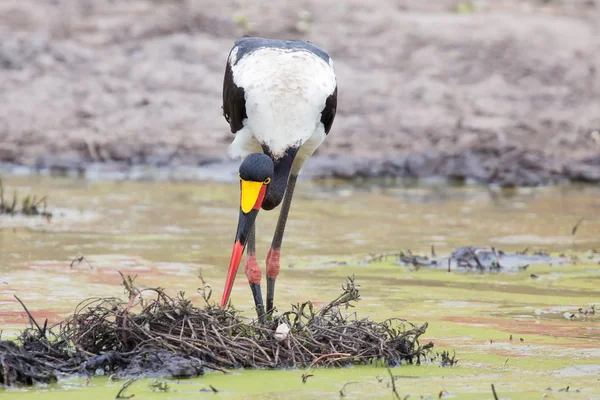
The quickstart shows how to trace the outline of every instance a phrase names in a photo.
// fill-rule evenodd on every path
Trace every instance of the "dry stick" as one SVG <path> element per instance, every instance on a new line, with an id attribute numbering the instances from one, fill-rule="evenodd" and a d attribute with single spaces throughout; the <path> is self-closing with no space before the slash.
<path id="1" fill-rule="evenodd" d="M 481 263 L 478 257 L 475 252 L 470 248 L 472 247 L 468 247 L 468 249 L 471 254 L 474 258 L 479 268 L 483 270 L 485 268 Z"/>
<path id="2" fill-rule="evenodd" d="M 498 269 L 502 268 L 500 262 L 498 254 L 495 248 L 496 247 L 492 247 L 492 250 L 495 256 L 497 263 L 497 265 Z"/>
<path id="3" fill-rule="evenodd" d="M 233 365 L 237 364 L 236 363 L 236 361 L 233 355 L 227 346 L 226 347 L 221 337 L 213 325 L 212 330 L 214 331 L 217 336 L 217 338 L 221 344 L 225 349 L 227 354 L 229 357 Z"/>
<path id="4" fill-rule="evenodd" d="M 391 369 L 388 367 L 387 369 L 389 374 L 391 378 L 392 386 L 392 391 L 396 399 L 400 399 L 400 397 L 397 391 L 395 383 L 395 378 L 392 373 Z"/>
<path id="5" fill-rule="evenodd" d="M 358 349 L 349 345 L 344 343 L 345 342 L 340 342 L 339 345 L 345 348 L 350 350 L 351 351 L 357 351 Z M 381 340 L 380 342 L 380 349 L 381 347 Z"/>
<path id="6" fill-rule="evenodd" d="M 270 363 L 272 361 L 271 358 L 261 346 L 253 340 L 245 337 L 240 337 L 239 340 L 243 340 L 249 342 L 261 352 Z"/>
<path id="7" fill-rule="evenodd" d="M 192 339 L 196 339 L 197 337 L 197 335 L 189 318 L 188 317 L 187 321 L 190 328 L 191 332 L 190 338 Z"/>
<path id="8" fill-rule="evenodd" d="M 323 332 L 329 332 L 337 336 L 340 340 L 343 338 L 345 338 L 349 340 L 353 340 L 355 342 L 364 344 L 368 346 L 370 343 L 364 341 L 354 337 L 350 335 L 345 335 L 335 331 L 331 331 L 331 329 L 323 328 Z"/>
<path id="9" fill-rule="evenodd" d="M 297 364 L 295 354 L 295 352 L 293 351 L 291 351 L 292 359 L 294 368 Z M 289 348 L 289 342 L 290 341 L 286 342 L 288 346 L 288 350 Z M 291 348 L 290 350 L 292 350 Z"/>
<path id="10" fill-rule="evenodd" d="M 347 385 L 351 384 L 355 384 L 359 382 L 357 381 L 347 381 L 343 386 L 339 392 L 340 393 L 340 397 L 345 397 L 345 393 L 344 391 Z"/>
<path id="11" fill-rule="evenodd" d="M 345 358 L 352 357 L 352 355 L 347 353 L 329 353 L 331 354 L 326 354 L 322 355 L 313 361 L 309 367 L 310 368 L 311 368 L 317 363 L 321 360 L 328 357 L 340 357 Z"/>
<path id="12" fill-rule="evenodd" d="M 301 347 L 308 353 L 313 357 L 313 359 L 317 357 L 316 355 L 307 348 L 303 344 L 299 342 L 295 336 L 296 335 L 290 335 L 291 339 L 299 346 Z M 279 350 L 279 347 L 276 349 Z"/>
<path id="13" fill-rule="evenodd" d="M 73 338 L 75 342 L 79 342 L 83 339 L 90 334 L 91 334 L 95 333 L 95 329 L 107 320 L 103 316 L 97 323 L 92 325 L 83 333 L 79 334 L 77 338 Z M 69 329 L 72 330 L 72 328 Z"/>
<path id="14" fill-rule="evenodd" d="M 157 331 L 153 332 L 153 334 L 160 336 L 166 340 L 170 340 L 178 344 L 184 344 L 189 345 L 189 343 L 185 340 L 180 341 L 178 337 L 168 333 Z M 223 344 L 220 345 L 216 343 L 210 343 L 198 338 L 193 340 L 194 343 L 201 345 L 208 349 L 211 346 L 225 350 L 229 347 Z M 204 350 L 198 348 L 196 349 L 203 352 Z"/>
<path id="15" fill-rule="evenodd" d="M 29 318 L 30 322 L 32 322 L 37 328 L 41 336 L 41 337 L 45 337 L 45 332 L 38 324 L 35 319 L 29 311 L 23 302 L 15 295 L 14 296 L 21 305 L 27 314 Z"/>
<path id="16" fill-rule="evenodd" d="M 179 340 L 182 340 L 183 339 L 184 327 L 186 319 L 185 315 L 181 325 L 180 334 Z"/>
<path id="17" fill-rule="evenodd" d="M 206 351 L 192 344 L 185 341 L 177 341 L 177 339 L 177 338 L 170 335 L 158 332 L 154 333 L 165 338 L 165 339 L 169 339 L 173 340 L 173 339 L 182 345 L 187 346 L 196 351 L 203 353 Z M 217 361 L 223 364 L 230 364 L 230 361 L 216 355 L 212 355 L 213 358 Z M 222 347 L 215 343 L 210 344 L 215 347 Z M 175 352 L 176 348 L 174 347 L 169 345 L 169 347 L 171 347 Z M 163 343 L 166 345 L 169 343 L 165 342 Z"/>
<path id="18" fill-rule="evenodd" d="M 133 382 L 134 382 L 139 378 L 133 378 L 128 381 L 124 383 L 122 387 L 117 394 L 115 398 L 116 399 L 129 399 L 135 396 L 135 395 L 124 396 L 123 394 Z"/>
<path id="19" fill-rule="evenodd" d="M 78 264 L 85 260 L 88 265 L 90 269 L 93 269 L 92 265 L 89 262 L 83 255 L 79 255 L 72 260 L 70 264 L 70 269 L 71 267 L 72 269 L 76 262 Z"/>
<path id="20" fill-rule="evenodd" d="M 322 316 L 326 315 L 332 308 L 345 304 L 347 304 L 352 301 L 358 300 L 358 292 L 355 287 L 352 279 L 347 285 L 344 289 L 344 293 L 343 293 L 330 303 L 324 307 L 318 315 Z"/>
<path id="21" fill-rule="evenodd" d="M 572 230 L 571 236 L 572 235 L 573 237 L 576 233 L 581 223 L 584 219 L 582 216 L 575 225 Z"/>
<path id="22" fill-rule="evenodd" d="M 197 361 L 204 367 L 209 369 L 214 370 L 221 372 L 225 374 L 229 374 L 230 372 L 225 369 L 219 367 L 209 363 L 207 363 L 203 361 L 198 358 L 191 356 L 190 357 L 190 358 Z"/>
<path id="23" fill-rule="evenodd" d="M 125 344 L 127 340 L 126 333 L 127 322 L 127 318 L 129 310 L 133 307 L 134 300 L 142 293 L 146 291 L 154 291 L 160 294 L 158 290 L 150 288 L 146 288 L 144 289 L 138 290 L 130 299 L 128 304 L 126 308 L 123 313 L 122 330 L 123 328 L 122 335 L 122 340 L 123 344 Z"/>
<path id="24" fill-rule="evenodd" d="M 529 249 L 528 248 L 527 246 L 525 249 L 519 252 L 518 253 L 518 254 L 525 255 Z"/>
<path id="25" fill-rule="evenodd" d="M 309 378 L 314 376 L 314 374 L 312 374 L 304 373 L 303 375 L 302 373 L 301 380 L 302 378 L 302 383 L 305 384 Z"/>
<path id="26" fill-rule="evenodd" d="M 206 352 L 205 351 L 198 347 L 184 341 L 185 342 L 180 342 L 184 345 L 187 346 L 196 351 L 202 352 Z M 229 361 L 225 359 L 215 355 L 212 355 L 212 359 L 213 358 L 217 361 L 223 364 L 227 364 L 228 362 Z M 232 365 L 232 367 L 234 366 L 236 365 Z"/>
<path id="27" fill-rule="evenodd" d="M 217 339 L 221 341 L 221 342 L 225 347 L 226 351 L 231 351 L 228 349 L 233 348 L 237 354 L 241 354 L 245 357 L 252 355 L 255 359 L 257 355 L 253 352 L 250 352 L 247 347 L 245 347 L 239 343 L 237 343 L 233 340 L 227 340 L 228 344 L 226 346 L 220 335 Z M 264 351 L 260 346 L 251 339 L 239 336 L 241 337 L 236 337 L 237 340 L 245 340 L 250 342 L 254 344 L 266 357 L 266 359 L 260 359 L 261 362 L 265 364 L 271 364 L 271 359 Z M 215 345 L 213 342 L 211 345 Z"/>
<path id="28" fill-rule="evenodd" d="M 298 341 L 294 340 L 293 343 L 292 351 L 294 351 L 295 352 L 298 347 L 299 343 Z M 302 365 L 306 365 L 306 362 L 305 355 L 301 353 L 303 352 L 299 352 L 300 356 L 302 359 Z M 287 342 L 289 346 L 290 339 L 293 337 L 292 336 L 288 336 Z"/>
<path id="29" fill-rule="evenodd" d="M 499 400 L 499 398 L 497 394 L 495 389 L 494 384 L 491 384 L 491 386 L 493 394 L 495 400 Z"/>

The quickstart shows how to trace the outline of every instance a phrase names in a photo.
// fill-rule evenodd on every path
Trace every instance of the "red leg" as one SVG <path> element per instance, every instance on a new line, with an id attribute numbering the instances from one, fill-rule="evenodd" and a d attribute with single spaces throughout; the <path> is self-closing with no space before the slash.
<path id="1" fill-rule="evenodd" d="M 267 277 L 275 280 L 279 274 L 280 268 L 280 255 L 281 249 L 275 249 L 271 248 L 268 253 L 266 261 L 266 269 Z"/>
<path id="2" fill-rule="evenodd" d="M 256 254 L 247 254 L 245 262 L 245 272 L 247 277 L 250 284 L 256 284 L 260 285 L 261 281 L 261 271 L 257 263 Z"/>

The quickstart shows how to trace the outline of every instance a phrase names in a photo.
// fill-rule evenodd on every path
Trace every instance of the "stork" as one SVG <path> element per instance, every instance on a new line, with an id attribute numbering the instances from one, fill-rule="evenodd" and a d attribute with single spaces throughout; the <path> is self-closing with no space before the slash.
<path id="1" fill-rule="evenodd" d="M 332 59 L 325 51 L 310 42 L 297 40 L 279 40 L 246 36 L 236 41 L 228 56 L 223 83 L 223 114 L 235 138 L 229 148 L 229 156 L 243 160 L 239 168 L 240 192 L 240 207 L 238 225 L 221 303 L 223 307 L 227 305 L 243 252 L 247 248 L 245 272 L 249 282 L 259 319 L 262 323 L 273 310 L 275 284 L 280 268 L 280 254 L 285 227 L 298 175 L 305 162 L 324 141 L 331 128 L 336 114 L 337 102 L 337 82 Z M 267 292 L 266 314 L 261 289 L 261 271 L 257 263 L 255 248 L 255 220 L 260 209 L 271 210 L 282 204 L 271 246 L 266 258 Z"/>

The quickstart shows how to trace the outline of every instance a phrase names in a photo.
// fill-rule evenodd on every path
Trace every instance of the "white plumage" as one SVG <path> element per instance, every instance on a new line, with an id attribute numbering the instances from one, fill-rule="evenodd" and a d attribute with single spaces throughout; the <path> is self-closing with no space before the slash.
<path id="1" fill-rule="evenodd" d="M 236 132 L 236 136 L 229 149 L 230 157 L 243 158 L 249 154 L 263 151 L 263 145 L 267 145 L 275 161 L 281 157 L 290 146 L 299 147 L 292 169 L 295 174 L 326 137 L 325 127 L 321 120 L 321 114 L 326 104 L 327 98 L 333 94 L 337 84 L 332 60 L 327 61 L 311 52 L 268 47 L 258 49 L 238 59 L 238 47 L 233 47 L 229 60 L 235 85 L 244 89 L 245 107 L 247 117 L 242 122 L 243 128 Z"/>

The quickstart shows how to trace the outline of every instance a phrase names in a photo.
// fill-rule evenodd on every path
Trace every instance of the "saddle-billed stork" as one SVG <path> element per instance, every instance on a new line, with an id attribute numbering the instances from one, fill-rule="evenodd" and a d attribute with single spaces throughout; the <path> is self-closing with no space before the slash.
<path id="1" fill-rule="evenodd" d="M 323 142 L 330 130 L 336 114 L 337 102 L 337 81 L 332 60 L 326 52 L 310 42 L 297 40 L 279 40 L 246 36 L 236 41 L 228 56 L 223 83 L 223 114 L 235 136 L 229 148 L 230 157 L 243 159 L 239 169 L 240 191 L 240 208 L 237 230 L 221 303 L 223 307 L 227 305 L 242 255 L 247 246 L 245 272 L 249 282 L 260 322 L 266 321 L 266 315 L 272 313 L 276 278 L 280 269 L 280 253 L 284 231 L 297 178 L 304 163 Z M 271 246 L 266 259 L 267 291 L 267 307 L 265 311 L 261 289 L 261 271 L 257 263 L 255 249 L 255 219 L 260 209 L 271 210 L 281 204 L 281 209 Z"/>

